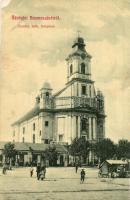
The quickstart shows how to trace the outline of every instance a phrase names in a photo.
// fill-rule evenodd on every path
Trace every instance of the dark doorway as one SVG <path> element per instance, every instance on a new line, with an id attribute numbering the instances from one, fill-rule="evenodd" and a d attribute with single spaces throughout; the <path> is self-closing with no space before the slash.
<path id="1" fill-rule="evenodd" d="M 60 155 L 60 166 L 64 166 L 64 159 L 63 155 Z"/>

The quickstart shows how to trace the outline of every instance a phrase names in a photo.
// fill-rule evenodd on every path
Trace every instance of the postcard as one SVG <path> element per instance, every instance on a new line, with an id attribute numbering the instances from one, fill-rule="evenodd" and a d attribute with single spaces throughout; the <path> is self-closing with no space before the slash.
<path id="1" fill-rule="evenodd" d="M 130 155 L 130 70 L 130 60 L 129 56 L 130 48 L 130 5 L 128 0 L 52 0 L 0 0 L 0 7 L 0 108 L 0 199 L 6 200 L 13 199 L 57 199 L 98 199 L 100 200 L 109 198 L 121 200 L 122 198 L 129 199 Z"/>

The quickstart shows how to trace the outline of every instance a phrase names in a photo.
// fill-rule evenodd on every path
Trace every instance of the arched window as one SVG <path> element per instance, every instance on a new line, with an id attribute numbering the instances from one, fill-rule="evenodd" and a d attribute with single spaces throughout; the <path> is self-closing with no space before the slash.
<path id="1" fill-rule="evenodd" d="M 40 129 L 39 136 L 41 136 L 41 131 Z"/>
<path id="2" fill-rule="evenodd" d="M 49 97 L 49 92 L 46 92 L 46 97 Z"/>
<path id="3" fill-rule="evenodd" d="M 82 85 L 82 95 L 86 95 L 86 86 Z"/>
<path id="4" fill-rule="evenodd" d="M 81 73 L 84 74 L 85 74 L 85 64 L 83 63 L 81 63 Z"/>
<path id="5" fill-rule="evenodd" d="M 23 135 L 25 132 L 25 127 L 23 127 Z"/>
<path id="6" fill-rule="evenodd" d="M 23 144 L 25 141 L 24 136 L 22 139 Z"/>
<path id="7" fill-rule="evenodd" d="M 85 137 L 86 135 L 88 139 L 89 137 L 89 122 L 87 118 L 83 118 L 81 121 L 81 132 L 83 132 L 83 136 L 85 133 Z"/>
<path id="8" fill-rule="evenodd" d="M 91 139 L 93 139 L 93 116 L 91 119 Z"/>
<path id="9" fill-rule="evenodd" d="M 45 121 L 45 127 L 48 127 L 49 123 L 48 121 Z"/>
<path id="10" fill-rule="evenodd" d="M 73 72 L 73 65 L 71 63 L 70 68 L 70 76 Z"/>
<path id="11" fill-rule="evenodd" d="M 33 134 L 33 143 L 35 143 L 35 134 Z"/>
<path id="12" fill-rule="evenodd" d="M 33 123 L 33 131 L 35 131 L 35 130 L 36 126 L 35 128 L 35 123 Z"/>
<path id="13" fill-rule="evenodd" d="M 81 124 L 81 131 L 86 131 L 86 130 L 87 126 L 86 128 L 87 123 L 86 125 L 86 119 L 82 119 Z"/>
<path id="14" fill-rule="evenodd" d="M 91 91 L 91 84 L 89 87 L 89 92 L 90 98 L 92 94 Z"/>

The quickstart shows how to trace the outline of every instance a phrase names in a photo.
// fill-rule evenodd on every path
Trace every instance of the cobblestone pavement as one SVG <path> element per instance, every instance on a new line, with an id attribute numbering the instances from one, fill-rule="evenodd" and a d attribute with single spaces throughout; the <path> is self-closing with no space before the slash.
<path id="1" fill-rule="evenodd" d="M 115 200 L 130 199 L 130 191 L 129 193 L 130 180 L 127 178 L 122 179 L 116 178 L 117 179 L 105 178 L 97 178 L 98 170 L 94 168 L 85 168 L 86 174 L 86 178 L 83 184 L 80 183 L 80 170 L 79 168 L 77 175 L 74 168 L 47 168 L 46 179 L 43 181 L 38 181 L 36 178 L 36 174 L 34 169 L 34 174 L 32 178 L 29 175 L 29 168 L 18 168 L 11 171 L 7 171 L 7 175 L 2 175 L 2 174 L 0 169 L 0 200 L 44 200 L 42 199 L 51 200 L 68 200 L 72 199 L 77 200 L 89 199 L 94 200 L 104 200 L 111 199 Z"/>

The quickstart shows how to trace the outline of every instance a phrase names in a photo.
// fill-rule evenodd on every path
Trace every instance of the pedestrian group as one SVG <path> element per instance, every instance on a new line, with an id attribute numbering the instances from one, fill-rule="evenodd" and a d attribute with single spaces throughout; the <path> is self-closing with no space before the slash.
<path id="1" fill-rule="evenodd" d="M 41 164 L 39 163 L 36 168 L 37 180 L 44 180 L 45 179 L 46 171 L 46 166 L 41 166 Z M 80 183 L 84 183 L 85 177 L 85 171 L 83 168 L 80 173 Z M 2 173 L 5 174 L 6 174 L 7 167 L 4 163 L 2 170 Z M 34 173 L 34 169 L 32 165 L 30 168 L 30 177 L 32 177 Z M 78 166 L 79 167 L 76 163 L 75 167 L 75 171 L 77 174 L 78 170 Z"/>
<path id="2" fill-rule="evenodd" d="M 46 171 L 46 166 L 41 166 L 39 163 L 36 168 L 37 180 L 44 180 L 45 179 Z M 34 172 L 34 169 L 31 165 L 30 170 L 30 177 L 32 177 Z"/>

